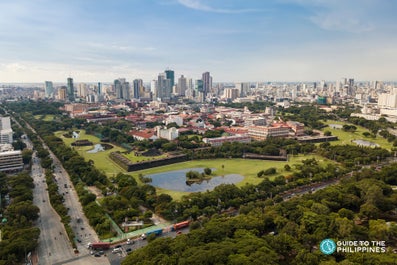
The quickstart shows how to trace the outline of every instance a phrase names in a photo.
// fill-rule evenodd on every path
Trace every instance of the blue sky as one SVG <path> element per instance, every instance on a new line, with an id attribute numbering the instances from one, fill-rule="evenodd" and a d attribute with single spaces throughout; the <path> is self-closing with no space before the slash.
<path id="1" fill-rule="evenodd" d="M 70 74 L 77 82 L 109 82 L 121 76 L 130 80 L 141 77 L 147 83 L 167 68 L 175 70 L 176 76 L 183 74 L 194 79 L 199 78 L 203 72 L 210 71 L 215 82 L 234 81 L 297 81 L 334 80 L 350 76 L 358 80 L 396 80 L 397 58 L 397 1 L 391 0 L 0 0 L 0 82 L 41 82 L 48 80 L 64 82 Z"/>

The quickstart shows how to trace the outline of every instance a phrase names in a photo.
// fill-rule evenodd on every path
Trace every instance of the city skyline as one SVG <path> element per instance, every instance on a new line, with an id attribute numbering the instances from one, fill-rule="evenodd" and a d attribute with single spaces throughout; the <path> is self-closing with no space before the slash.
<path id="1" fill-rule="evenodd" d="M 129 80 L 142 79 L 147 82 L 156 78 L 166 67 L 175 71 L 175 79 L 182 75 L 198 80 L 204 72 L 211 72 L 215 82 L 276 81 L 336 80 L 342 77 L 353 77 L 357 80 L 396 80 L 394 70 L 397 65 L 397 54 L 396 19 L 392 15 L 397 9 L 397 3 L 390 1 L 376 1 L 372 0 L 358 1 L 288 0 L 254 1 L 155 0 L 151 1 L 76 1 L 58 2 L 46 0 L 35 1 L 21 0 L 5 0 L 0 3 L 0 83 L 21 82 L 43 82 L 47 80 L 63 83 L 69 75 L 77 82 L 109 82 L 122 76 Z"/>

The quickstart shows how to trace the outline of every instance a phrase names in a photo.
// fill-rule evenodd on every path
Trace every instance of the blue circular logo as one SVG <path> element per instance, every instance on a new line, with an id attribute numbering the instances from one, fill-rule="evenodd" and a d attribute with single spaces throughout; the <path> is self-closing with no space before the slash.
<path id="1" fill-rule="evenodd" d="M 321 252 L 327 255 L 329 255 L 335 252 L 336 248 L 336 246 L 335 242 L 331 239 L 324 239 L 320 244 L 320 248 Z"/>

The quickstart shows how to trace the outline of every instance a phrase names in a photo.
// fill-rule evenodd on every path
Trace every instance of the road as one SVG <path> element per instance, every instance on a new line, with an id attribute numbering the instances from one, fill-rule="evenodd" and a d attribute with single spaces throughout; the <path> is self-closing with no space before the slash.
<path id="1" fill-rule="evenodd" d="M 34 181 L 35 186 L 33 190 L 33 203 L 40 208 L 40 216 L 35 225 L 41 230 L 37 252 L 37 257 L 33 258 L 33 264 L 43 264 L 60 265 L 64 264 L 77 265 L 93 264 L 100 265 L 109 265 L 109 260 L 106 256 L 96 257 L 90 255 L 89 251 L 84 244 L 93 241 L 98 241 L 97 235 L 89 225 L 82 211 L 82 208 L 80 203 L 67 174 L 52 152 L 49 150 L 54 165 L 57 171 L 56 178 L 60 180 L 58 181 L 59 191 L 65 193 L 65 206 L 69 208 L 69 214 L 72 220 L 71 225 L 77 237 L 82 242 L 77 244 L 78 253 L 76 254 L 68 238 L 60 217 L 52 207 L 50 203 L 44 171 L 40 164 L 40 160 L 35 151 L 32 156 L 32 164 L 31 175 Z M 25 135 L 23 139 L 28 148 L 33 148 L 31 141 Z M 60 182 L 69 188 L 60 187 Z M 77 220 L 77 219 L 81 220 L 77 226 Z"/>

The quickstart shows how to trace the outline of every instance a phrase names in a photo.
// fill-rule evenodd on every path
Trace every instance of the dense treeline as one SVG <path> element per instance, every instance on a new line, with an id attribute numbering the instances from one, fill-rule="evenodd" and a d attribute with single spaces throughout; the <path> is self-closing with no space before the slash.
<path id="1" fill-rule="evenodd" d="M 367 165 L 376 162 L 380 162 L 386 158 L 391 156 L 391 154 L 388 150 L 380 148 L 363 147 L 359 146 L 349 145 L 338 145 L 332 146 L 328 143 L 323 143 L 319 149 L 317 150 L 318 154 L 327 158 L 343 164 L 347 167 L 351 167 L 357 165 Z"/>
<path id="2" fill-rule="evenodd" d="M 290 120 L 295 121 L 301 122 L 306 126 L 312 129 L 320 129 L 325 126 L 322 120 L 325 121 L 330 118 L 329 114 L 328 114 L 323 110 L 311 105 L 304 105 L 300 106 L 293 106 L 284 109 L 280 109 L 282 119 L 286 121 Z"/>
<path id="3" fill-rule="evenodd" d="M 24 261 L 26 254 L 32 251 L 37 247 L 40 230 L 36 227 L 34 227 L 34 223 L 39 216 L 39 208 L 33 204 L 33 194 L 32 190 L 34 187 L 33 179 L 29 175 L 22 173 L 16 176 L 8 176 L 3 173 L 0 173 L 0 191 L 2 199 L 7 194 L 10 196 L 10 205 L 5 205 L 6 201 L 2 200 L 1 211 L 3 214 L 4 222 L 0 225 L 2 236 L 1 234 L 2 240 L 0 242 L 0 264 L 18 264 L 23 261 Z"/>
<path id="4" fill-rule="evenodd" d="M 395 255 L 391 250 L 396 247 L 397 239 L 397 214 L 395 210 L 397 206 L 397 195 L 387 183 L 396 183 L 396 177 L 390 178 L 389 173 L 397 171 L 397 165 L 395 164 L 379 172 L 367 168 L 350 179 L 345 179 L 340 185 L 332 186 L 304 196 L 276 204 L 261 200 L 253 200 L 241 207 L 239 216 L 232 217 L 214 214 L 211 219 L 200 216 L 197 220 L 191 224 L 191 232 L 186 235 L 179 235 L 175 239 L 165 238 L 159 238 L 151 242 L 147 247 L 134 251 L 123 261 L 123 265 L 132 264 L 257 264 L 297 264 L 314 265 L 321 264 L 325 265 L 336 264 L 395 264 Z M 385 241 L 388 248 L 387 253 L 335 253 L 331 255 L 325 255 L 318 250 L 319 242 L 326 238 L 331 238 L 336 241 L 341 240 Z M 389 176 L 385 183 L 382 179 Z"/>
<path id="5" fill-rule="evenodd" d="M 219 185 L 212 192 L 194 193 L 185 196 L 179 201 L 172 201 L 155 205 L 155 211 L 166 218 L 171 220 L 175 219 L 180 220 L 192 219 L 196 220 L 200 216 L 205 216 L 209 218 L 214 214 L 231 207 L 238 208 L 247 203 L 258 200 L 265 200 L 271 204 L 282 199 L 280 195 L 284 192 L 300 186 L 340 177 L 347 171 L 332 164 L 322 166 L 314 159 L 307 159 L 301 164 L 295 165 L 296 171 L 286 176 L 280 175 L 270 181 L 266 176 L 261 176 L 265 179 L 258 185 L 248 184 L 242 187 L 238 187 L 234 185 L 227 184 Z"/>
<path id="6" fill-rule="evenodd" d="M 306 143 L 300 143 L 294 139 L 274 138 L 270 138 L 264 141 L 254 141 L 248 144 L 246 143 L 240 143 L 236 142 L 230 143 L 229 142 L 217 147 L 212 147 L 200 149 L 189 150 L 185 150 L 191 159 L 201 159 L 224 158 L 241 158 L 246 153 L 252 153 L 260 155 L 277 156 L 284 155 L 284 157 L 287 153 L 292 154 L 304 153 L 305 154 L 313 152 L 316 148 L 314 144 Z"/>

